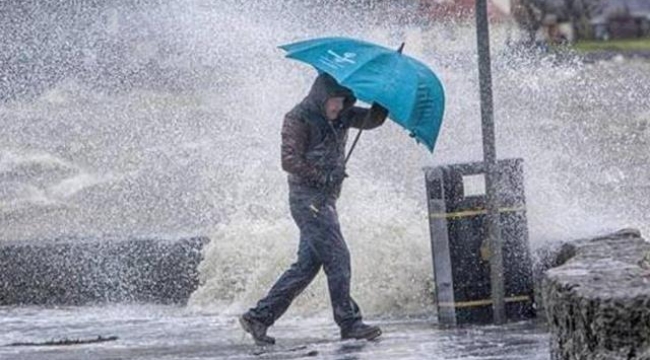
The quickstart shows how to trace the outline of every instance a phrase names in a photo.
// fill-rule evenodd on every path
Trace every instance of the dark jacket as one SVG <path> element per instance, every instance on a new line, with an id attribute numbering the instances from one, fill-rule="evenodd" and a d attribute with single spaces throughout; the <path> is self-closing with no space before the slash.
<path id="1" fill-rule="evenodd" d="M 281 150 L 282 168 L 289 173 L 289 182 L 314 187 L 322 188 L 325 184 L 328 173 L 336 169 L 343 172 L 345 164 L 345 149 L 349 128 L 370 129 L 380 126 L 385 120 L 385 110 L 380 108 L 369 116 L 370 110 L 353 106 L 356 100 L 352 92 L 348 89 L 339 85 L 334 78 L 324 73 L 317 77 L 307 97 L 290 111 L 285 117 L 282 129 L 282 141 Z M 345 97 L 344 108 L 336 120 L 331 122 L 326 118 L 324 108 L 326 102 L 330 97 Z M 329 189 L 337 193 L 339 189 Z"/>

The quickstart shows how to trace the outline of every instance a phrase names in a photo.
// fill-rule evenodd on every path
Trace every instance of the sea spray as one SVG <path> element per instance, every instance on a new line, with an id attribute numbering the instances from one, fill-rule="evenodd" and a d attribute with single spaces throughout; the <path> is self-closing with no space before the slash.
<path id="1" fill-rule="evenodd" d="M 432 271 L 422 166 L 482 160 L 474 25 L 468 21 L 434 21 L 425 26 L 397 17 L 395 12 L 348 2 L 208 1 L 204 0 L 87 3 L 81 7 L 28 4 L 30 17 L 9 6 L 12 22 L 1 24 L 11 37 L 1 37 L 9 60 L 5 77 L 0 78 L 0 158 L 7 159 L 0 167 L 2 240 L 41 239 L 66 235 L 111 237 L 203 235 L 211 236 L 201 267 L 202 285 L 190 300 L 193 307 L 216 306 L 220 311 L 236 313 L 252 305 L 294 260 L 299 234 L 289 215 L 286 176 L 280 166 L 280 129 L 283 115 L 305 96 L 317 72 L 302 64 L 284 58 L 277 45 L 311 37 L 337 35 L 357 37 L 395 47 L 407 40 L 405 52 L 427 63 L 441 78 L 447 95 L 446 114 L 435 153 L 431 155 L 392 122 L 363 134 L 348 167 L 349 177 L 338 205 L 342 229 L 352 253 L 352 294 L 370 315 L 422 314 L 432 310 Z M 647 146 L 649 141 L 650 64 L 639 59 L 584 63 L 577 54 L 555 55 L 505 44 L 516 43 L 516 31 L 506 23 L 491 26 L 497 157 L 523 157 L 531 248 L 548 242 L 590 235 L 625 226 L 639 227 L 645 235 L 649 229 Z M 324 276 L 320 275 L 289 311 L 296 316 L 330 311 Z M 61 21 L 54 24 L 50 13 L 56 13 Z"/>

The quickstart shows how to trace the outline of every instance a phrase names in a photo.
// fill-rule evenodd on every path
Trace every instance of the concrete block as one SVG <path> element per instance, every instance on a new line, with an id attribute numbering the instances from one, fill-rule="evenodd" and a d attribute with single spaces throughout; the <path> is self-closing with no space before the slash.
<path id="1" fill-rule="evenodd" d="M 155 238 L 135 239 L 87 239 L 71 238 L 37 241 L 19 241 L 0 244 L 0 305 L 78 305 L 92 303 L 135 302 L 140 303 L 185 303 L 191 294 L 198 286 L 198 265 L 202 258 L 201 249 L 210 240 L 204 236 L 172 240 Z"/>

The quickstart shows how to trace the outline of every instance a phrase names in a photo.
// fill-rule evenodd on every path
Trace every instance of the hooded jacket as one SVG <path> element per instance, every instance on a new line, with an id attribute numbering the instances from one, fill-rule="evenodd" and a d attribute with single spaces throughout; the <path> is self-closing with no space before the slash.
<path id="1" fill-rule="evenodd" d="M 350 90 L 338 84 L 335 79 L 326 73 L 322 73 L 316 79 L 308 95 L 285 116 L 282 129 L 282 139 L 281 152 L 282 168 L 289 173 L 289 182 L 319 188 L 324 186 L 328 173 L 335 170 L 344 171 L 345 163 L 345 149 L 349 128 L 372 129 L 381 125 L 385 120 L 385 111 L 371 111 L 367 109 L 354 106 L 356 99 Z M 325 115 L 325 104 L 328 99 L 334 97 L 345 97 L 344 106 L 338 118 L 330 122 Z M 340 184 L 334 184 L 332 191 L 337 193 L 340 189 Z"/>

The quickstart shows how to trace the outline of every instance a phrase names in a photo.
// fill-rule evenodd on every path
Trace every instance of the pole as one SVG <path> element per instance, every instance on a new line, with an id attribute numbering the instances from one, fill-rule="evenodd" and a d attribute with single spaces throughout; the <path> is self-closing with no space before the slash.
<path id="1" fill-rule="evenodd" d="M 498 175 L 497 171 L 493 111 L 493 104 L 488 22 L 487 15 L 487 5 L 486 0 L 476 0 L 476 14 L 479 75 L 482 128 L 483 148 L 486 182 L 487 213 L 486 230 L 487 240 L 490 246 L 490 272 L 493 319 L 495 324 L 505 324 L 505 310 L 503 272 L 502 244 L 498 204 Z"/>

